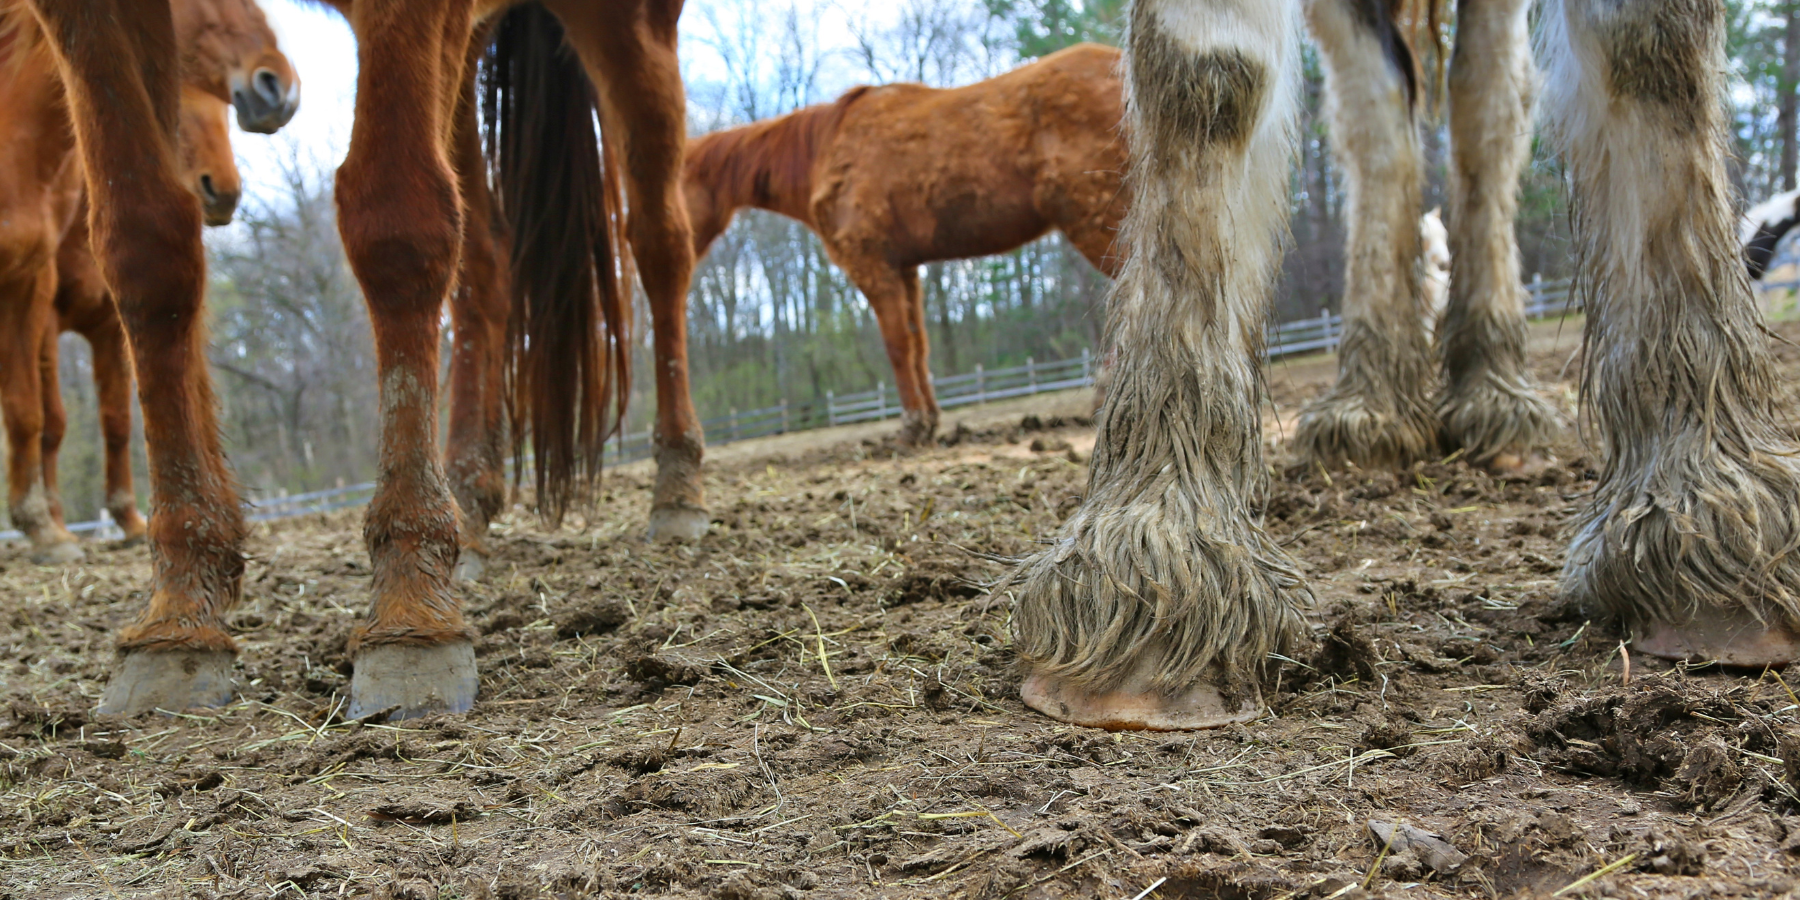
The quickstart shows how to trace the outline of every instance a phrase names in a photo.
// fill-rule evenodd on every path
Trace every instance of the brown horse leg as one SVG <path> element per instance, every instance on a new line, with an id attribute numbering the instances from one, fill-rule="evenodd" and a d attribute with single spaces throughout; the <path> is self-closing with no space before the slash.
<path id="1" fill-rule="evenodd" d="M 1131 11 L 1130 54 L 1133 203 L 1123 232 L 1130 260 L 1110 299 L 1110 340 L 1118 355 L 1111 393 L 1100 412 L 1087 496 L 1050 546 L 1029 557 L 993 593 L 1015 595 L 1016 645 L 1026 676 L 1020 692 L 1026 705 L 1069 723 L 1111 728 L 1160 729 L 1210 727 L 1260 716 L 1260 680 L 1271 658 L 1305 633 L 1298 607 L 1309 595 L 1291 561 L 1262 528 L 1256 502 L 1266 480 L 1260 419 L 1262 326 L 1280 257 L 1296 91 L 1289 90 L 1300 66 L 1295 0 L 1137 0 Z"/>
<path id="2" fill-rule="evenodd" d="M 348 715 L 357 717 L 388 711 L 390 719 L 468 710 L 478 688 L 472 637 L 450 583 L 458 554 L 458 513 L 436 449 L 439 316 L 457 267 L 461 220 L 455 181 L 442 145 L 466 49 L 470 13 L 466 0 L 355 5 L 351 22 L 359 40 L 360 71 L 350 152 L 336 175 L 340 231 L 350 264 L 363 289 L 376 340 L 381 396 L 380 481 L 363 526 L 373 565 L 371 610 L 350 638 L 354 669 Z"/>
<path id="3" fill-rule="evenodd" d="M 43 484 L 49 513 L 56 526 L 66 530 L 67 518 L 60 490 L 58 471 L 58 458 L 61 445 L 66 435 L 67 415 L 60 391 L 60 332 L 53 314 L 41 332 L 41 346 L 39 358 L 39 384 L 42 398 L 43 428 L 40 440 Z"/>
<path id="4" fill-rule="evenodd" d="M 941 410 L 937 401 L 930 366 L 930 347 L 925 305 L 918 272 L 915 268 L 905 270 L 904 277 L 907 289 L 908 330 L 912 338 L 912 366 L 913 378 L 920 400 L 920 415 L 922 436 L 912 443 L 916 445 L 929 444 L 941 421 Z"/>
<path id="5" fill-rule="evenodd" d="M 122 532 L 126 543 L 135 544 L 144 541 L 148 526 L 137 507 L 131 459 L 131 395 L 132 383 L 129 355 L 122 326 L 115 316 L 107 315 L 92 323 L 85 323 L 80 332 L 90 343 L 104 448 L 106 508 Z M 111 299 L 101 298 L 110 308 Z"/>
<path id="6" fill-rule="evenodd" d="M 18 276 L 0 280 L 0 409 L 4 414 L 8 443 L 8 503 L 13 524 L 31 540 L 33 560 L 43 564 L 62 564 L 81 559 L 83 552 L 54 513 L 45 483 L 43 454 L 45 417 L 42 357 L 45 333 L 54 331 L 52 297 L 55 274 L 49 260 L 47 229 L 36 234 L 22 233 L 6 237 L 0 253 L 9 258 L 7 268 Z"/>
<path id="7" fill-rule="evenodd" d="M 104 275 L 118 289 L 117 304 L 133 344 L 150 455 L 155 516 L 151 526 L 155 575 L 148 607 L 119 635 L 123 662 L 102 696 L 100 710 L 113 714 L 222 704 L 231 698 L 230 668 L 235 649 L 222 618 L 240 597 L 244 525 L 236 492 L 219 447 L 212 394 L 203 355 L 201 214 L 195 195 L 176 177 L 176 51 L 168 6 L 134 0 L 94 0 L 79 4 L 32 1 L 59 60 L 89 184 L 91 237 Z"/>
<path id="8" fill-rule="evenodd" d="M 106 507 L 128 544 L 141 543 L 147 535 L 147 524 L 137 508 L 130 453 L 131 433 L 131 362 L 123 326 L 99 272 L 89 238 L 85 204 L 57 250 L 58 290 L 56 308 L 61 311 L 62 327 L 80 333 L 90 345 L 104 449 Z"/>
<path id="9" fill-rule="evenodd" d="M 1565 158 L 1572 189 L 1572 219 L 1582 283 L 1587 287 L 1583 386 L 1593 443 L 1604 456 L 1600 477 L 1576 519 L 1561 581 L 1564 597 L 1621 618 L 1641 651 L 1662 656 L 1778 668 L 1800 657 L 1800 450 L 1791 436 L 1770 345 L 1737 247 L 1724 106 L 1726 10 L 1722 4 L 1659 0 L 1557 0 L 1540 8 L 1547 66 L 1546 105 Z"/>
<path id="10" fill-rule="evenodd" d="M 681 191 L 681 162 L 686 133 L 685 101 L 675 48 L 675 19 L 680 6 L 663 0 L 642 0 L 635 12 L 639 22 L 621 22 L 618 10 L 597 11 L 593 4 L 566 1 L 550 4 L 564 24 L 572 47 L 576 47 L 599 93 L 604 123 L 618 135 L 618 158 L 623 162 L 629 209 L 628 234 L 652 314 L 657 405 L 654 439 L 657 471 L 649 531 L 650 538 L 694 539 L 706 534 L 711 519 L 705 507 L 701 468 L 704 440 L 688 382 L 686 297 L 693 266 L 692 238 Z"/>
<path id="11" fill-rule="evenodd" d="M 477 580 L 484 570 L 488 525 L 503 506 L 505 495 L 504 457 L 503 357 L 509 308 L 504 260 L 496 247 L 494 214 L 481 147 L 473 79 L 465 78 L 457 105 L 452 148 L 464 209 L 459 277 L 450 297 L 452 333 L 450 372 L 450 410 L 446 451 L 446 471 L 461 513 L 461 549 L 455 573 L 457 580 Z"/>
<path id="12" fill-rule="evenodd" d="M 900 442 L 908 446 L 921 446 L 931 441 L 939 420 L 939 410 L 930 386 L 920 286 L 916 267 L 895 267 L 885 261 L 863 256 L 852 257 L 839 253 L 834 258 L 866 297 L 879 325 L 884 345 L 894 372 L 897 393 L 903 410 Z"/>

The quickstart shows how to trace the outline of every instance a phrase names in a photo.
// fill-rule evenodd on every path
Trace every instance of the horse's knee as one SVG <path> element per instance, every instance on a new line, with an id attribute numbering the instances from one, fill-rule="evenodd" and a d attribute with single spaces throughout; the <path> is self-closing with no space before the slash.
<path id="1" fill-rule="evenodd" d="M 453 278 L 461 243 L 461 217 L 454 185 L 446 173 L 400 178 L 353 157 L 339 169 L 337 180 L 340 233 L 349 263 L 362 286 L 372 316 L 378 319 L 391 315 L 417 311 L 426 304 L 434 315 Z"/>
<path id="2" fill-rule="evenodd" d="M 204 260 L 198 208 L 188 196 L 184 202 L 156 204 L 128 211 L 115 211 L 95 242 L 95 252 L 107 281 L 115 287 L 115 299 L 122 320 L 132 334 L 140 336 L 168 324 L 187 325 L 198 315 L 202 302 L 204 282 Z"/>

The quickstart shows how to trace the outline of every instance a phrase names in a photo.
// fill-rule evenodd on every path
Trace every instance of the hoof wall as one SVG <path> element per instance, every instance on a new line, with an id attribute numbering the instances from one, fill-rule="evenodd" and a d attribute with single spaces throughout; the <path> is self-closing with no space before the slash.
<path id="1" fill-rule="evenodd" d="M 465 548 L 460 552 L 456 566 L 453 573 L 453 580 L 458 583 L 473 582 L 479 581 L 485 573 L 486 565 L 485 558 L 483 554 Z"/>
<path id="2" fill-rule="evenodd" d="M 141 650 L 125 653 L 117 670 L 105 688 L 97 712 L 104 714 L 132 715 L 153 710 L 174 712 L 195 708 L 216 708 L 230 703 L 236 693 L 232 675 L 235 654 L 222 651 L 170 650 L 162 651 Z"/>
<path id="3" fill-rule="evenodd" d="M 70 565 L 85 559 L 85 551 L 76 543 L 69 541 L 53 544 L 33 552 L 30 557 L 32 562 L 39 565 L 52 566 Z"/>
<path id="4" fill-rule="evenodd" d="M 651 514 L 648 535 L 650 540 L 696 540 L 706 535 L 710 526 L 710 514 L 704 509 L 678 507 L 654 509 Z"/>
<path id="5" fill-rule="evenodd" d="M 383 644 L 363 647 L 355 658 L 347 718 L 358 719 L 388 711 L 387 719 L 391 721 L 442 713 L 464 713 L 473 707 L 478 689 L 478 676 L 472 642 L 459 640 L 451 643 L 432 645 Z"/>
<path id="6" fill-rule="evenodd" d="M 1021 688 L 1021 697 L 1027 706 L 1052 718 L 1072 724 L 1109 730 L 1196 730 L 1252 721 L 1261 715 L 1263 707 L 1259 694 L 1251 687 L 1245 696 L 1229 698 L 1212 684 L 1199 683 L 1174 698 L 1126 689 L 1097 694 L 1056 677 L 1033 674 L 1027 678 Z"/>
<path id="7" fill-rule="evenodd" d="M 1777 618 L 1758 620 L 1749 610 L 1709 608 L 1700 611 L 1685 623 L 1656 623 L 1632 643 L 1633 648 L 1650 655 L 1672 660 L 1709 661 L 1732 666 L 1755 667 L 1782 667 L 1800 659 L 1800 636 Z"/>

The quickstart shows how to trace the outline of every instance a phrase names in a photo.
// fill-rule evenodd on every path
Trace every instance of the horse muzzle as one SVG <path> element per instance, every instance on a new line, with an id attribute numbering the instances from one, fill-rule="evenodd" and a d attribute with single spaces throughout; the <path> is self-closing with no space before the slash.
<path id="1" fill-rule="evenodd" d="M 298 80 L 285 79 L 282 75 L 268 68 L 257 68 L 246 81 L 234 76 L 231 95 L 240 128 L 247 132 L 273 134 L 290 121 L 299 106 L 300 93 Z"/>
<path id="2" fill-rule="evenodd" d="M 240 192 L 235 189 L 224 188 L 216 184 L 211 175 L 204 174 L 199 177 L 197 188 L 202 203 L 204 224 L 208 226 L 221 226 L 231 223 L 240 198 Z"/>

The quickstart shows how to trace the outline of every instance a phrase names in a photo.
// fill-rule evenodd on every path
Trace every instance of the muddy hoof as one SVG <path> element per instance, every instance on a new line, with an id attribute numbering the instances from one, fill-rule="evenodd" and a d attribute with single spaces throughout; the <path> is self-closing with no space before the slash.
<path id="1" fill-rule="evenodd" d="M 1096 694 L 1053 676 L 1033 674 L 1021 686 L 1021 697 L 1027 706 L 1055 719 L 1077 725 L 1114 730 L 1189 730 L 1211 728 L 1254 720 L 1260 716 L 1263 708 L 1260 697 L 1252 687 L 1249 694 L 1233 702 L 1211 684 L 1198 683 L 1182 695 L 1171 697 L 1125 689 Z"/>
<path id="2" fill-rule="evenodd" d="M 1747 608 L 1702 608 L 1687 622 L 1654 624 L 1632 643 L 1633 648 L 1647 654 L 1671 660 L 1710 661 L 1733 666 L 1778 668 L 1800 659 L 1800 635 L 1775 617 L 1760 622 Z"/>
<path id="3" fill-rule="evenodd" d="M 460 551 L 457 564 L 453 573 L 453 579 L 457 582 L 478 582 L 484 574 L 486 566 L 485 555 L 473 550 L 465 548 Z"/>
<path id="4" fill-rule="evenodd" d="M 78 544 L 70 541 L 53 544 L 33 551 L 30 558 L 32 562 L 39 565 L 52 566 L 68 565 L 83 560 L 86 554 Z"/>
<path id="5" fill-rule="evenodd" d="M 464 713 L 474 705 L 478 688 L 478 677 L 472 642 L 460 640 L 451 643 L 432 645 L 380 644 L 361 648 L 355 658 L 347 718 L 360 719 L 387 710 L 389 721 L 443 713 Z"/>
<path id="6" fill-rule="evenodd" d="M 687 507 L 653 509 L 650 518 L 648 537 L 652 540 L 697 540 L 706 534 L 710 525 L 710 516 L 707 510 Z"/>
<path id="7" fill-rule="evenodd" d="M 232 675 L 235 653 L 222 651 L 168 650 L 140 650 L 126 653 L 104 691 L 96 711 L 103 714 L 133 715 L 153 710 L 176 712 L 187 709 L 220 707 L 230 703 L 236 693 Z"/>

